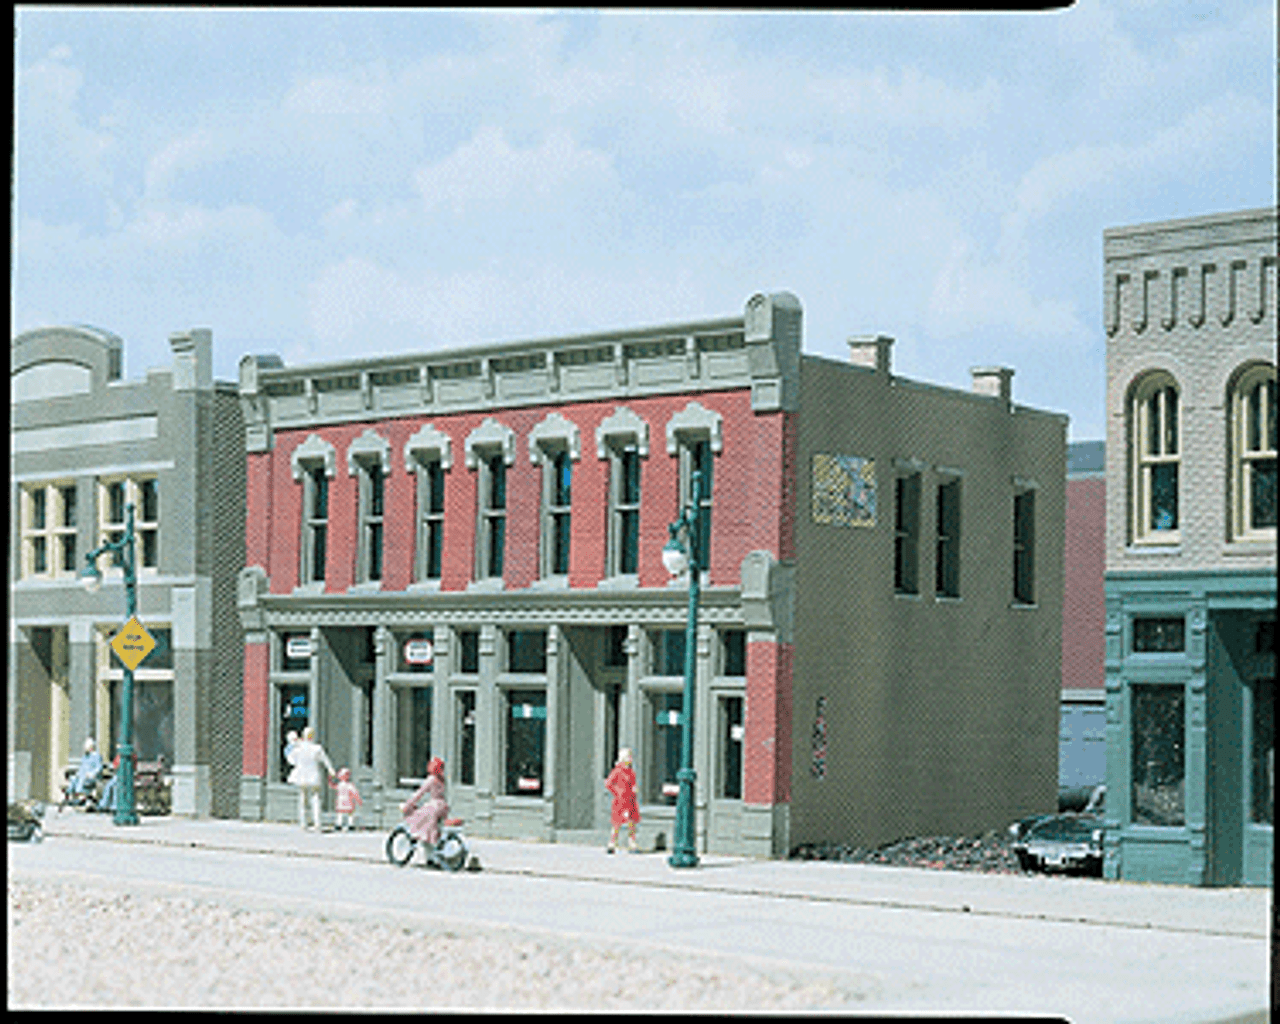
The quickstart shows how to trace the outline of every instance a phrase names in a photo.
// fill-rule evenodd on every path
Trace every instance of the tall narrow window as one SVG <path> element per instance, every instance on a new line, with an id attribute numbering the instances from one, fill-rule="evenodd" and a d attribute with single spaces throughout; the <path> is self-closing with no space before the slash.
<path id="1" fill-rule="evenodd" d="M 641 470 L 640 453 L 635 445 L 626 445 L 611 451 L 610 492 L 610 575 L 632 575 L 638 573 L 639 524 L 641 489 Z"/>
<path id="2" fill-rule="evenodd" d="M 67 485 L 56 488 L 60 507 L 57 532 L 60 558 L 59 569 L 61 573 L 75 575 L 79 569 L 77 558 L 77 492 L 74 485 Z"/>
<path id="3" fill-rule="evenodd" d="M 1132 819 L 1134 824 L 1161 826 L 1183 826 L 1185 822 L 1185 694 L 1183 685 L 1135 685 L 1131 690 L 1132 717 L 1131 762 L 1132 791 L 1131 796 Z"/>
<path id="4" fill-rule="evenodd" d="M 571 501 L 572 465 L 569 450 L 561 449 L 549 454 L 543 464 L 544 487 L 543 514 L 543 577 L 568 575 L 571 537 Z"/>
<path id="5" fill-rule="evenodd" d="M 1277 448 L 1277 416 L 1276 373 L 1274 367 L 1260 366 L 1252 369 L 1243 376 L 1235 391 L 1232 404 L 1235 463 L 1233 498 L 1234 540 L 1275 540 L 1277 524 L 1276 466 Z"/>
<path id="6" fill-rule="evenodd" d="M 159 563 L 159 537 L 160 499 L 158 482 L 154 477 L 137 481 L 138 507 L 135 528 L 139 550 L 139 566 L 146 568 L 157 568 Z"/>
<path id="7" fill-rule="evenodd" d="M 360 521 L 359 578 L 362 582 L 380 582 L 382 575 L 384 494 L 384 477 L 383 468 L 379 461 L 361 459 L 359 465 L 359 517 Z"/>
<path id="8" fill-rule="evenodd" d="M 898 476 L 895 481 L 895 548 L 894 581 L 895 592 L 903 594 L 918 594 L 918 554 L 920 473 Z"/>
<path id="9" fill-rule="evenodd" d="M 323 582 L 325 578 L 327 551 L 328 478 L 324 465 L 312 465 L 307 468 L 304 478 L 304 493 L 305 523 L 303 553 L 303 572 L 302 583 Z"/>
<path id="10" fill-rule="evenodd" d="M 960 483 L 959 479 L 952 479 L 939 484 L 936 495 L 936 529 L 935 592 L 937 596 L 955 598 L 960 596 L 960 524 L 961 520 Z"/>
<path id="11" fill-rule="evenodd" d="M 1015 604 L 1035 604 L 1035 489 L 1023 489 L 1014 494 L 1013 535 L 1013 600 Z"/>
<path id="12" fill-rule="evenodd" d="M 744 726 L 743 721 L 744 698 L 739 695 L 721 696 L 717 702 L 719 761 L 717 796 L 723 799 L 742 799 Z"/>
<path id="13" fill-rule="evenodd" d="M 710 561 L 712 528 L 712 508 L 714 459 L 710 440 L 698 437 L 680 445 L 681 509 L 688 507 L 692 499 L 692 477 L 695 472 L 700 473 L 699 496 L 699 527 L 697 539 L 697 557 L 704 571 L 709 567 Z"/>
<path id="14" fill-rule="evenodd" d="M 456 780 L 463 785 L 475 785 L 476 694 L 476 690 L 457 690 L 454 695 Z"/>
<path id="15" fill-rule="evenodd" d="M 1251 769 L 1250 820 L 1256 824 L 1273 824 L 1275 799 L 1274 780 L 1274 678 L 1261 678 L 1253 681 L 1249 688 L 1251 711 L 1250 763 Z"/>
<path id="16" fill-rule="evenodd" d="M 1179 428 L 1179 394 L 1171 379 L 1161 373 L 1136 391 L 1132 412 L 1132 441 L 1134 449 L 1133 535 L 1135 542 L 1175 543 L 1179 538 L 1179 479 L 1180 457 Z"/>
<path id="17" fill-rule="evenodd" d="M 441 576 L 443 542 L 445 474 L 439 458 L 428 460 L 420 466 L 418 473 L 418 502 L 419 518 L 416 549 L 417 569 L 416 575 L 419 580 L 438 580 Z"/>
<path id="18" fill-rule="evenodd" d="M 480 555 L 478 578 L 502 578 L 505 546 L 506 508 L 506 463 L 501 452 L 488 454 L 481 460 L 478 484 L 480 491 L 480 515 L 478 544 Z"/>

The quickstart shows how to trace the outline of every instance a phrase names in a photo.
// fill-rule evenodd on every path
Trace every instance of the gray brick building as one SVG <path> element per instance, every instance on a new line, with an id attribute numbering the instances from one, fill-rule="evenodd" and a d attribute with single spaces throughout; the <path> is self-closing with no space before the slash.
<path id="1" fill-rule="evenodd" d="M 122 575 L 109 556 L 98 560 L 105 579 L 97 594 L 84 591 L 77 578 L 89 551 L 124 532 L 126 503 L 136 506 L 138 616 L 158 643 L 136 671 L 134 747 L 141 762 L 165 756 L 174 773 L 173 812 L 194 815 L 235 816 L 238 812 L 241 737 L 240 678 L 243 646 L 236 609 L 236 576 L 244 561 L 244 491 L 243 424 L 235 385 L 212 380 L 210 331 L 202 329 L 171 335 L 172 365 L 148 370 L 142 379 L 124 380 L 122 339 L 101 330 L 78 326 L 37 329 L 20 334 L 11 344 L 11 498 L 7 728 L 9 797 L 56 797 L 65 764 L 79 758 L 85 738 L 91 735 L 109 760 L 119 735 L 122 667 L 107 644 L 126 614 Z"/>
<path id="2" fill-rule="evenodd" d="M 1277 210 L 1269 208 L 1113 229 L 1104 233 L 1108 435 L 1107 444 L 1106 640 L 1108 831 L 1105 870 L 1109 877 L 1202 884 L 1270 884 L 1273 846 L 1276 515 L 1276 300 Z"/>

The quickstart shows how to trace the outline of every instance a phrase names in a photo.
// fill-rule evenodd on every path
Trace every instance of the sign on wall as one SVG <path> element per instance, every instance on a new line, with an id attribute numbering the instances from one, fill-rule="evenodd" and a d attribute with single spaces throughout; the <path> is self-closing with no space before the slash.
<path id="1" fill-rule="evenodd" d="M 812 519 L 817 524 L 851 527 L 874 527 L 876 520 L 876 488 L 874 459 L 848 455 L 816 453 L 812 456 Z"/>
<path id="2" fill-rule="evenodd" d="M 286 657 L 291 660 L 309 658 L 312 653 L 312 646 L 310 637 L 304 636 L 290 636 L 286 643 Z"/>
<path id="3" fill-rule="evenodd" d="M 422 638 L 413 638 L 406 641 L 403 648 L 404 663 L 411 665 L 428 665 L 432 663 L 434 655 L 434 650 L 432 641 Z"/>

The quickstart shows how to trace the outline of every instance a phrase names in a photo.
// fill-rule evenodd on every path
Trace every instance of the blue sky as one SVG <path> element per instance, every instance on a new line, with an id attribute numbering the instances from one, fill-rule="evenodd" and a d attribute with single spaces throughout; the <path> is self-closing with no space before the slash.
<path id="1" fill-rule="evenodd" d="M 850 334 L 893 335 L 895 373 L 967 389 L 971 365 L 1012 365 L 1016 401 L 1070 414 L 1072 440 L 1104 437 L 1103 229 L 1276 203 L 1276 14 L 1272 1 L 1087 0 L 1062 11 L 990 14 L 776 13 L 20 7 L 16 14 L 12 330 L 85 322 L 123 336 L 127 377 L 169 362 L 168 334 L 196 326 L 213 328 L 216 376 L 233 380 L 242 354 L 273 351 L 292 363 L 542 337 L 739 313 L 755 291 L 792 290 L 805 306 L 805 350 L 844 359 Z"/>

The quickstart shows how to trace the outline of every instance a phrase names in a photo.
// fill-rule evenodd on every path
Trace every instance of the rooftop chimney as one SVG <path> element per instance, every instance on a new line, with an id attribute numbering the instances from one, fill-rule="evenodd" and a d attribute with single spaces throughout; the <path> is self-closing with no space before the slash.
<path id="1" fill-rule="evenodd" d="M 887 375 L 891 372 L 891 347 L 894 341 L 892 337 L 880 335 L 850 336 L 848 343 L 850 350 L 850 359 L 853 364 L 866 367 Z"/>
<path id="2" fill-rule="evenodd" d="M 970 371 L 972 376 L 972 389 L 974 393 L 998 397 L 1007 408 L 1011 405 L 1011 381 L 1015 371 L 1007 367 L 972 367 Z"/>

